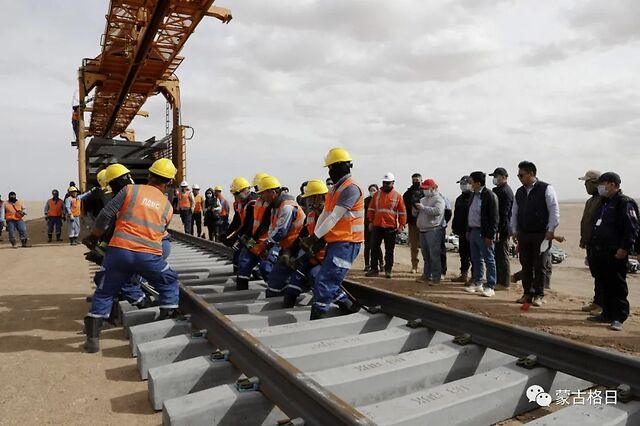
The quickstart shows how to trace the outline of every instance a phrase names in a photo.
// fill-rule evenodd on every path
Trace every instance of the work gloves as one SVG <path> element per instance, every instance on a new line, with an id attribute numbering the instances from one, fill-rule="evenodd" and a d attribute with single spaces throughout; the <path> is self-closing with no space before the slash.
<path id="1" fill-rule="evenodd" d="M 326 243 L 324 239 L 318 237 L 314 234 L 311 235 L 300 240 L 300 248 L 304 251 L 312 256 L 316 254 L 325 247 Z"/>

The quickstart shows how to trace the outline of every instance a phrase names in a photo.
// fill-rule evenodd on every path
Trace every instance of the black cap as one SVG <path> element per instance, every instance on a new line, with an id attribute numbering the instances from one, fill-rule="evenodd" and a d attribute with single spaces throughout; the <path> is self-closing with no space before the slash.
<path id="1" fill-rule="evenodd" d="M 613 172 L 605 172 L 599 177 L 597 181 L 598 183 L 607 182 L 611 182 L 617 185 L 621 185 L 621 179 L 619 175 L 617 173 Z"/>
<path id="2" fill-rule="evenodd" d="M 503 176 L 507 177 L 509 176 L 508 173 L 505 168 L 499 167 L 495 169 L 493 173 L 489 174 L 489 176 Z"/>
<path id="3" fill-rule="evenodd" d="M 461 177 L 459 181 L 455 182 L 458 183 L 469 183 L 469 176 L 467 175 L 465 175 Z"/>

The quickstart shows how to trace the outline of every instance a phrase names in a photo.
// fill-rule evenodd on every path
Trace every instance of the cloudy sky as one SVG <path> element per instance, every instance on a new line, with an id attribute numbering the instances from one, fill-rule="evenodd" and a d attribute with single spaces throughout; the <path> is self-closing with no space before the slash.
<path id="1" fill-rule="evenodd" d="M 329 147 L 345 146 L 355 159 L 354 177 L 364 186 L 378 181 L 387 170 L 395 173 L 400 189 L 406 188 L 414 171 L 436 179 L 445 194 L 456 197 L 458 177 L 476 169 L 489 172 L 502 165 L 512 173 L 512 186 L 516 186 L 516 164 L 525 158 L 538 164 L 539 177 L 555 185 L 561 199 L 584 199 L 583 188 L 576 178 L 590 168 L 619 171 L 628 194 L 640 195 L 638 164 L 640 127 L 640 0 L 441 0 L 270 0 L 218 0 L 217 5 L 232 8 L 234 20 L 227 26 L 212 18 L 203 21 L 182 52 L 186 59 L 177 72 L 182 84 L 183 122 L 195 128 L 195 138 L 188 142 L 188 181 L 205 187 L 221 184 L 226 188 L 234 175 L 252 176 L 256 171 L 268 171 L 293 189 L 304 179 L 327 177 L 322 160 Z M 77 152 L 70 145 L 73 135 L 70 123 L 71 104 L 77 93 L 77 69 L 83 57 L 97 56 L 108 0 L 0 0 L 0 9 L 7 18 L 0 29 L 4 52 L 0 59 L 2 145 L 0 169 L 0 195 L 14 189 L 22 199 L 44 199 L 53 186 L 61 189 L 77 175 Z M 164 100 L 159 96 L 144 107 L 152 117 L 135 119 L 133 125 L 140 140 L 164 133 Z"/>

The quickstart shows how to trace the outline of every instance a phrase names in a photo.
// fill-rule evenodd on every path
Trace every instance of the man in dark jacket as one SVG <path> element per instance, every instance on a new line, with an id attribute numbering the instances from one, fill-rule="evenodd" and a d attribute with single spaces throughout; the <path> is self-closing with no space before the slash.
<path id="1" fill-rule="evenodd" d="M 592 235 L 594 224 L 597 219 L 596 215 L 599 211 L 602 204 L 602 198 L 598 193 L 597 180 L 601 175 L 600 171 L 590 170 L 583 176 L 577 179 L 584 181 L 585 190 L 591 197 L 586 201 L 581 221 L 580 232 L 580 248 L 586 249 L 586 260 L 591 271 L 590 251 L 588 246 Z M 603 304 L 602 297 L 602 288 L 600 288 L 600 281 L 594 281 L 594 297 L 592 302 L 582 307 L 582 311 L 591 313 L 593 315 L 598 315 L 602 313 L 602 308 Z M 592 277 L 594 275 L 592 270 Z"/>
<path id="2" fill-rule="evenodd" d="M 510 232 L 510 224 L 514 194 L 507 182 L 508 178 L 508 174 L 505 168 L 497 167 L 493 173 L 488 176 L 493 176 L 493 182 L 494 186 L 493 191 L 496 195 L 498 200 L 499 216 L 498 232 L 495 245 L 495 255 L 497 275 L 496 285 L 500 288 L 506 288 L 509 286 L 511 273 L 510 272 L 509 246 Z"/>
<path id="3" fill-rule="evenodd" d="M 372 265 L 370 263 L 371 258 L 375 258 L 379 259 L 379 265 L 373 265 L 373 269 L 380 270 L 384 270 L 382 260 L 383 259 L 381 246 L 375 247 L 371 247 L 371 239 L 372 233 L 369 229 L 369 221 L 367 216 L 365 213 L 364 236 L 364 260 L 365 262 L 364 271 L 367 272 L 372 269 Z M 368 186 L 369 195 L 364 200 L 364 207 L 366 213 L 373 196 L 379 189 L 378 184 L 372 184 Z M 371 256 L 371 250 L 377 250 L 377 256 Z"/>
<path id="4" fill-rule="evenodd" d="M 468 176 L 464 176 L 457 182 L 460 186 L 461 193 L 455 200 L 452 224 L 452 230 L 453 234 L 457 235 L 459 240 L 460 273 L 461 275 L 451 281 L 455 282 L 461 282 L 466 284 L 469 278 L 468 274 L 471 266 L 470 247 L 466 236 L 469 205 L 470 201 L 473 196 L 473 192 L 470 184 Z"/>
<path id="5" fill-rule="evenodd" d="M 618 174 L 612 172 L 602 173 L 597 182 L 599 195 L 603 197 L 602 204 L 597 214 L 589 244 L 591 269 L 595 279 L 602 290 L 602 314 L 587 318 L 592 321 L 610 323 L 610 329 L 617 331 L 622 330 L 622 325 L 629 315 L 628 288 L 626 280 L 628 257 L 629 253 L 634 249 L 638 236 L 638 206 L 633 199 L 623 194 L 620 188 L 621 180 Z"/>
<path id="6" fill-rule="evenodd" d="M 403 195 L 404 204 L 407 206 L 407 215 L 408 233 L 412 267 L 412 273 L 418 273 L 419 258 L 418 256 L 420 249 L 420 233 L 416 225 L 416 218 L 413 214 L 412 210 L 414 210 L 408 206 L 413 206 L 418 203 L 423 196 L 423 190 L 419 187 L 422 181 L 422 177 L 420 173 L 415 173 L 411 176 L 412 180 L 412 185 L 407 189 Z"/>
<path id="7" fill-rule="evenodd" d="M 472 186 L 474 193 L 470 203 L 467 224 L 467 238 L 470 243 L 472 260 L 474 271 L 474 283 L 464 289 L 468 292 L 473 293 L 479 292 L 483 297 L 491 297 L 495 295 L 496 271 L 494 244 L 497 233 L 499 221 L 498 200 L 496 194 L 486 188 L 486 174 L 480 171 L 474 171 L 470 176 L 469 181 Z M 483 285 L 483 277 L 486 265 L 486 285 Z"/>

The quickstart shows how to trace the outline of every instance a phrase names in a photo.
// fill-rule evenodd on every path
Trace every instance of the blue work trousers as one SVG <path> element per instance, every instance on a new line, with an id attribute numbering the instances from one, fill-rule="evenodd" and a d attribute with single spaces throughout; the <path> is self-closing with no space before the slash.
<path id="1" fill-rule="evenodd" d="M 25 222 L 22 220 L 15 221 L 10 219 L 7 223 L 7 228 L 9 235 L 9 239 L 12 244 L 15 244 L 16 240 L 15 235 L 17 229 L 18 235 L 19 233 L 20 240 L 24 240 L 28 238 L 27 233 L 27 228 Z"/>
<path id="2" fill-rule="evenodd" d="M 54 232 L 54 228 L 57 236 L 61 235 L 62 227 L 62 217 L 48 217 L 47 220 L 47 233 L 50 238 Z"/>
<path id="3" fill-rule="evenodd" d="M 265 282 L 268 282 L 268 278 L 273 268 L 274 260 L 273 256 L 268 256 L 266 260 L 261 259 L 243 246 L 238 256 L 238 278 L 250 279 L 253 269 L 258 266 L 260 274 Z"/>
<path id="4" fill-rule="evenodd" d="M 74 218 L 70 218 L 69 225 L 69 237 L 71 238 L 78 237 L 80 233 L 80 217 L 72 217 Z"/>
<path id="5" fill-rule="evenodd" d="M 179 296 L 178 275 L 168 264 L 165 259 L 161 256 L 114 247 L 108 247 L 103 264 L 105 271 L 104 279 L 101 284 L 96 290 L 92 298 L 92 305 L 88 316 L 107 318 L 110 313 L 114 298 L 129 281 L 133 275 L 138 274 L 148 281 L 159 294 L 159 307 L 164 308 L 177 308 Z"/>
<path id="6" fill-rule="evenodd" d="M 357 257 L 362 243 L 340 242 L 333 242 L 326 245 L 326 254 L 314 283 L 313 291 L 314 301 L 313 308 L 320 312 L 326 312 L 329 310 L 331 303 L 346 301 L 347 297 L 340 287 L 342 282 L 346 276 L 354 261 Z"/>
<path id="7" fill-rule="evenodd" d="M 440 281 L 442 272 L 441 253 L 443 234 L 440 227 L 420 232 L 420 242 L 423 259 L 423 276 L 434 281 Z"/>
<path id="8" fill-rule="evenodd" d="M 482 284 L 486 267 L 486 282 L 485 287 L 493 289 L 496 283 L 497 275 L 494 246 L 493 242 L 488 248 L 484 240 L 479 229 L 475 228 L 470 230 L 470 241 L 471 257 L 473 268 L 474 285 L 478 285 Z"/>
<path id="9" fill-rule="evenodd" d="M 193 217 L 192 210 L 190 209 L 180 209 L 180 215 L 182 222 L 184 226 L 184 233 L 192 235 L 193 233 L 193 220 L 192 215 Z"/>

